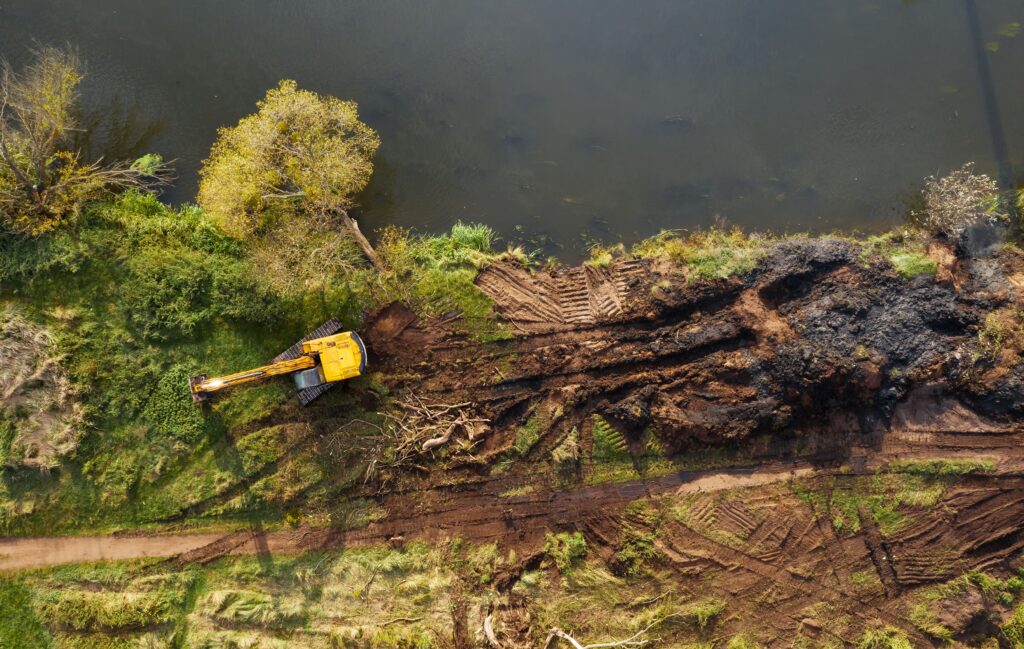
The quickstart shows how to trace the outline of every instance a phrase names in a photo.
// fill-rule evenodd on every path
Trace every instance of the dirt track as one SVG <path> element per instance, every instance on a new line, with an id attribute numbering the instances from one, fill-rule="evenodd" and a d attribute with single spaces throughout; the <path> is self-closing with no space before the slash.
<path id="1" fill-rule="evenodd" d="M 889 264 L 863 259 L 855 243 L 825 238 L 777 243 L 755 271 L 743 279 L 693 282 L 684 269 L 656 261 L 617 261 L 606 267 L 532 271 L 505 262 L 483 270 L 476 281 L 517 333 L 514 339 L 476 343 L 451 316 L 424 323 L 399 304 L 378 312 L 365 331 L 389 399 L 361 395 L 368 408 L 388 409 L 398 426 L 394 456 L 374 456 L 374 472 L 357 466 L 358 484 L 337 498 L 371 500 L 382 518 L 362 528 L 307 528 L 267 533 L 255 528 L 219 535 L 0 540 L 0 570 L 13 570 L 87 559 L 169 556 L 175 564 L 204 563 L 229 554 L 288 553 L 452 537 L 513 547 L 523 564 L 495 582 L 505 592 L 532 560 L 548 531 L 580 530 L 595 553 L 616 572 L 619 552 L 632 530 L 654 532 L 663 567 L 674 572 L 681 595 L 697 597 L 713 579 L 735 616 L 770 626 L 780 642 L 797 634 L 851 642 L 876 620 L 904 629 L 917 647 L 933 642 L 905 619 L 915 590 L 979 569 L 1006 576 L 1024 565 L 1024 352 L 1018 314 L 1024 310 L 1024 257 L 1010 250 L 984 259 L 958 259 L 947 245 L 935 251 L 938 276 L 902 279 Z M 941 478 L 934 489 L 897 510 L 899 524 L 884 528 L 863 496 L 846 511 L 820 508 L 865 488 L 895 460 L 982 460 L 996 469 Z M 646 480 L 578 486 L 595 481 L 596 415 L 608 423 L 639 474 L 647 453 L 676 462 L 695 450 L 728 449 L 726 468 L 686 471 Z M 958 640 L 983 632 L 1008 609 L 975 593 L 967 603 L 952 603 L 947 624 Z M 660 513 L 658 524 L 628 512 L 631 501 L 675 493 L 683 507 Z M 246 490 L 244 481 L 209 499 L 184 505 L 180 518 L 203 516 Z M 282 411 L 250 428 L 339 417 L 316 406 L 300 413 Z M 1011 314 L 997 346 L 986 345 L 984 333 L 994 312 Z M 794 478 L 812 481 L 820 503 L 785 484 Z M 294 447 L 315 443 L 324 430 L 301 426 Z M 336 471 L 352 471 L 350 454 L 337 461 Z M 253 481 L 278 470 L 275 461 L 252 476 Z M 817 608 L 824 603 L 839 611 L 831 621 Z"/>
<path id="2" fill-rule="evenodd" d="M 271 532 L 248 530 L 225 534 L 214 533 L 124 536 L 116 535 L 0 539 L 0 570 L 22 570 L 66 563 L 176 556 L 184 562 L 204 562 L 226 554 L 286 553 L 346 547 L 358 547 L 386 541 L 397 536 L 412 540 L 432 540 L 456 535 L 475 541 L 503 540 L 509 535 L 541 534 L 550 527 L 568 526 L 608 507 L 620 507 L 639 498 L 671 492 L 685 493 L 709 492 L 775 483 L 815 474 L 818 470 L 805 462 L 768 468 L 679 473 L 653 480 L 590 487 L 574 491 L 498 500 L 492 495 L 465 495 L 451 499 L 444 508 L 405 518 L 391 518 L 363 529 L 344 532 L 317 529 Z M 548 515 L 538 517 L 530 511 L 545 507 Z"/>

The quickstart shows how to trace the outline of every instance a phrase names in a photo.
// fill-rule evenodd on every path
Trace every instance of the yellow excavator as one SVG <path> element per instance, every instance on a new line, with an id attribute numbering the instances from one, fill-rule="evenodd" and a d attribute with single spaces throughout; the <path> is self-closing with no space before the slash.
<path id="1" fill-rule="evenodd" d="M 301 405 L 306 405 L 340 382 L 363 374 L 366 367 L 367 351 L 361 339 L 354 331 L 342 332 L 343 326 L 337 319 L 331 319 L 273 359 L 267 365 L 234 374 L 210 378 L 204 375 L 189 378 L 189 388 L 194 401 L 201 402 L 215 394 L 232 387 L 261 381 L 275 376 L 292 375 Z"/>

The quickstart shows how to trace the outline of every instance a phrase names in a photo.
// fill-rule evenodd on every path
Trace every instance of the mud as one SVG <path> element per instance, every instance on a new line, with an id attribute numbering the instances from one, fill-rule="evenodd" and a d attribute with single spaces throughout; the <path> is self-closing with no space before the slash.
<path id="1" fill-rule="evenodd" d="M 755 436 L 790 437 L 829 430 L 867 442 L 892 425 L 895 409 L 914 390 L 926 384 L 935 396 L 960 403 L 965 417 L 984 416 L 1008 423 L 1024 406 L 1024 366 L 1009 345 L 997 359 L 978 350 L 978 332 L 990 312 L 1020 300 L 1008 281 L 982 291 L 972 264 L 998 265 L 1000 278 L 1018 275 L 1022 260 L 1010 252 L 995 260 L 959 259 L 946 273 L 906 280 L 884 261 L 863 259 L 858 245 L 842 239 L 789 239 L 773 246 L 756 270 L 743 279 L 694 282 L 684 270 L 664 263 L 641 260 L 618 261 L 605 268 L 582 267 L 538 273 L 510 263 L 495 264 L 480 273 L 477 282 L 518 334 L 514 340 L 488 345 L 475 344 L 442 325 L 419 323 L 395 305 L 368 329 L 391 390 L 414 394 L 425 403 L 473 402 L 471 417 L 489 420 L 485 442 L 474 451 L 488 457 L 509 448 L 530 417 L 541 417 L 545 428 L 535 446 L 547 451 L 594 414 L 600 414 L 631 441 L 650 430 L 670 454 L 708 445 L 734 445 Z M 937 247 L 935 254 L 953 255 L 949 248 Z"/>
<path id="2" fill-rule="evenodd" d="M 0 570 L 128 554 L 132 543 L 139 543 L 138 556 L 151 556 L 153 542 L 176 563 L 204 563 L 229 554 L 294 552 L 452 538 L 497 543 L 524 559 L 495 579 L 504 603 L 494 609 L 512 644 L 528 645 L 533 633 L 513 588 L 523 571 L 538 568 L 546 532 L 581 531 L 593 555 L 618 572 L 626 530 L 648 530 L 655 538 L 657 570 L 669 571 L 680 597 L 701 597 L 710 582 L 728 603 L 729 617 L 717 634 L 754 631 L 765 646 L 790 646 L 796 636 L 855 645 L 862 630 L 883 624 L 902 629 L 916 647 L 942 644 L 907 619 L 922 590 L 977 569 L 1005 578 L 1024 565 L 1024 461 L 1024 373 L 1020 324 L 1010 318 L 993 345 L 993 313 L 1016 314 L 1024 308 L 1024 258 L 1008 248 L 979 260 L 938 241 L 928 248 L 940 272 L 907 280 L 881 259 L 864 259 L 859 246 L 845 239 L 791 239 L 773 245 L 756 269 L 743 278 L 704 281 L 665 261 L 631 260 L 595 267 L 535 271 L 504 261 L 481 271 L 477 283 L 515 334 L 505 341 L 478 343 L 453 314 L 424 323 L 399 304 L 373 315 L 365 331 L 377 378 L 388 390 L 358 397 L 401 423 L 409 408 L 431 413 L 448 441 L 422 449 L 427 437 L 405 439 L 398 423 L 386 431 L 409 452 L 375 458 L 353 495 L 371 499 L 383 514 L 362 528 L 325 527 L 268 532 L 255 528 L 212 537 L 117 538 L 108 548 L 91 539 L 0 541 Z M 855 531 L 841 526 L 800 493 L 813 488 L 831 497 L 908 459 L 983 462 L 992 470 L 941 478 L 934 503 L 898 506 L 901 525 L 884 529 L 865 499 L 852 509 L 861 524 Z M 721 451 L 715 464 L 619 482 L 595 479 L 596 414 L 613 427 L 638 474 L 654 448 L 664 462 L 682 462 L 694 452 Z M 1008 615 L 1006 605 L 969 590 L 936 603 L 935 614 L 958 641 L 998 633 L 992 622 Z M 342 415 L 325 409 L 276 413 L 273 423 L 310 422 Z M 629 511 L 638 499 L 658 510 L 657 523 Z M 198 503 L 188 513 L 201 516 L 209 503 Z M 217 505 L 244 485 L 210 501 Z"/>

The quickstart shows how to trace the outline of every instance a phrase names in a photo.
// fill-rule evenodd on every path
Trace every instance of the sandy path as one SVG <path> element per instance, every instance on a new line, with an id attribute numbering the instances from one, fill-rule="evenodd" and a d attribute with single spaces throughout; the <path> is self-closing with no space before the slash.
<path id="1" fill-rule="evenodd" d="M 176 555 L 211 543 L 223 535 L 215 533 L 184 535 L 115 537 L 111 536 L 39 537 L 0 539 L 0 570 L 13 570 L 77 562 L 155 557 Z"/>
<path id="2" fill-rule="evenodd" d="M 780 464 L 768 468 L 726 469 L 701 472 L 684 472 L 649 480 L 594 486 L 561 493 L 557 500 L 551 501 L 551 493 L 513 499 L 496 499 L 492 496 L 468 495 L 446 505 L 447 512 L 429 511 L 405 520 L 383 521 L 359 530 L 336 534 L 327 529 L 316 530 L 245 533 L 227 552 L 233 554 L 295 552 L 322 548 L 362 546 L 382 542 L 399 530 L 407 537 L 429 539 L 452 534 L 489 541 L 507 533 L 506 517 L 532 519 L 531 525 L 561 524 L 596 507 L 622 505 L 642 496 L 677 491 L 684 493 L 713 491 L 773 483 L 811 475 L 816 471 L 804 463 Z M 223 533 L 141 536 L 87 536 L 0 538 L 0 571 L 15 571 L 69 563 L 176 556 L 195 551 L 226 538 Z M 541 512 L 550 507 L 549 518 Z"/>

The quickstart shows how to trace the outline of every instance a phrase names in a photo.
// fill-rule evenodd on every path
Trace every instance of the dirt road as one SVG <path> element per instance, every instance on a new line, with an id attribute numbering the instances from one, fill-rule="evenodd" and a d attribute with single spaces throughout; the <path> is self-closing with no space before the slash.
<path id="1" fill-rule="evenodd" d="M 499 499 L 490 495 L 466 494 L 447 500 L 444 504 L 417 515 L 391 518 L 359 530 L 341 531 L 311 528 L 270 532 L 246 530 L 225 534 L 212 533 L 124 536 L 79 536 L 0 539 L 0 571 L 15 571 L 69 563 L 180 556 L 183 561 L 204 562 L 225 554 L 292 553 L 310 550 L 365 546 L 386 541 L 397 536 L 410 540 L 428 540 L 457 535 L 469 540 L 484 542 L 504 537 L 513 529 L 521 536 L 541 534 L 550 527 L 565 526 L 607 508 L 620 507 L 638 498 L 676 491 L 682 493 L 709 492 L 775 483 L 813 475 L 822 471 L 806 463 L 790 463 L 765 468 L 677 473 L 657 479 L 595 486 L 567 492 L 535 494 L 515 498 Z M 532 514 L 540 507 L 547 509 L 547 514 L 539 517 Z"/>

